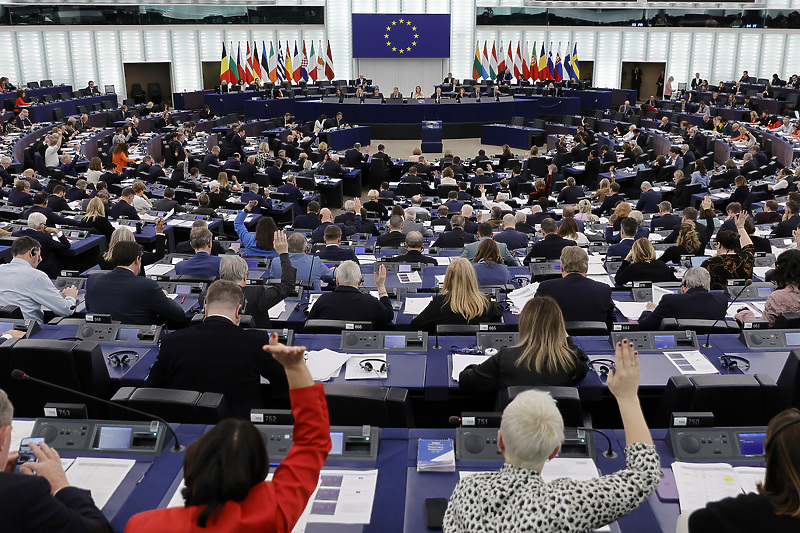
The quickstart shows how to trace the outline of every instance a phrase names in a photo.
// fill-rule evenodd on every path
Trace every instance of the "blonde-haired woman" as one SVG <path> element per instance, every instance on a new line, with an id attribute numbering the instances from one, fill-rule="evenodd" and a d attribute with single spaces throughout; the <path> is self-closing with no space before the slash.
<path id="1" fill-rule="evenodd" d="M 460 257 L 453 259 L 446 272 L 442 291 L 431 302 L 422 312 L 411 321 L 410 327 L 416 330 L 435 331 L 436 324 L 478 324 L 498 321 L 502 316 L 502 310 L 497 303 L 491 302 L 479 290 L 477 276 L 472 264 L 468 259 Z"/>
<path id="2" fill-rule="evenodd" d="M 592 205 L 590 201 L 584 198 L 578 202 L 578 212 L 575 216 L 575 220 L 583 221 L 584 223 L 589 222 L 594 222 L 598 220 L 598 217 L 592 213 Z"/>
<path id="3" fill-rule="evenodd" d="M 126 226 L 121 226 L 115 230 L 111 235 L 107 251 L 99 256 L 98 260 L 98 264 L 102 270 L 113 270 L 117 265 L 112 263 L 111 260 L 116 243 L 122 241 L 134 241 L 135 237 L 132 229 Z M 145 251 L 142 256 L 142 267 L 155 263 L 163 258 L 166 252 L 166 237 L 164 233 L 165 224 L 162 219 L 157 219 L 156 224 L 156 234 L 155 251 L 151 252 Z M 145 276 L 145 269 L 141 268 L 138 275 Z"/>
<path id="4" fill-rule="evenodd" d="M 145 193 L 146 188 L 146 184 L 137 180 L 132 186 L 134 193 L 133 201 L 132 206 L 138 211 L 147 210 L 152 208 L 152 205 L 149 199 Z"/>
<path id="5" fill-rule="evenodd" d="M 622 262 L 615 276 L 616 285 L 623 285 L 629 282 L 636 281 L 667 282 L 677 281 L 671 268 L 664 262 L 656 260 L 656 252 L 651 242 L 645 238 L 640 238 L 635 241 L 629 254 Z"/>
<path id="6" fill-rule="evenodd" d="M 705 220 L 705 225 L 697 224 L 692 221 L 683 222 L 680 226 L 678 236 L 675 245 L 668 248 L 658 259 L 660 262 L 680 264 L 682 256 L 688 255 L 701 256 L 705 256 L 705 249 L 714 231 L 714 217 L 713 204 L 710 199 L 705 199 L 701 204 L 701 213 Z"/>
<path id="7" fill-rule="evenodd" d="M 610 182 L 608 178 L 604 178 L 599 182 L 598 190 L 594 193 L 590 197 L 592 201 L 596 201 L 600 203 L 604 202 L 606 196 L 610 194 Z"/>
<path id="8" fill-rule="evenodd" d="M 516 345 L 502 348 L 494 355 L 479 365 L 470 365 L 459 374 L 459 387 L 469 392 L 485 394 L 503 391 L 509 386 L 522 385 L 574 386 L 587 375 L 588 356 L 576 346 L 566 331 L 563 317 L 559 304 L 550 296 L 531 298 L 525 305 L 519 316 L 519 339 Z"/>
<path id="9" fill-rule="evenodd" d="M 688 206 L 688 197 L 686 187 L 690 181 L 681 170 L 676 170 L 673 175 L 675 182 L 675 187 L 673 193 L 673 207 L 677 209 L 682 209 Z"/>
<path id="10" fill-rule="evenodd" d="M 379 202 L 379 191 L 375 189 L 368 190 L 367 197 L 368 201 L 364 203 L 362 207 L 369 212 L 376 212 L 382 214 L 386 212 L 386 207 Z"/>
<path id="11" fill-rule="evenodd" d="M 238 179 L 235 175 L 231 175 L 230 181 L 227 172 L 221 172 L 218 174 L 217 181 L 219 182 L 221 191 L 223 191 L 229 195 L 230 192 L 238 192 L 243 191 L 238 181 Z"/>
<path id="12" fill-rule="evenodd" d="M 270 154 L 269 144 L 265 141 L 260 143 L 258 149 L 256 156 L 256 165 L 260 170 L 266 167 L 268 162 L 272 161 L 272 158 Z"/>
<path id="13" fill-rule="evenodd" d="M 87 182 L 96 185 L 100 179 L 100 176 L 104 173 L 103 168 L 102 160 L 98 157 L 93 157 L 90 162 L 89 166 L 86 172 L 86 178 Z"/>
<path id="14" fill-rule="evenodd" d="M 90 200 L 87 207 L 86 213 L 79 223 L 81 227 L 89 229 L 94 233 L 104 235 L 106 239 L 110 239 L 114 231 L 113 227 L 106 216 L 105 205 L 100 198 L 96 197 Z"/>

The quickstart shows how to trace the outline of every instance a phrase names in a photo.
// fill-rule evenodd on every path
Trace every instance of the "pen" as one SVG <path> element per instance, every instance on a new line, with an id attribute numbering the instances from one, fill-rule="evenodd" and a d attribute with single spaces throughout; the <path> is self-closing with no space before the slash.
<path id="1" fill-rule="evenodd" d="M 149 470 L 150 466 L 152 466 L 152 463 L 150 463 L 145 470 L 140 478 L 136 483 L 136 485 L 139 485 L 144 479 L 146 474 Z"/>
<path id="2" fill-rule="evenodd" d="M 185 301 L 186 296 L 183 296 L 181 302 L 182 305 Z"/>

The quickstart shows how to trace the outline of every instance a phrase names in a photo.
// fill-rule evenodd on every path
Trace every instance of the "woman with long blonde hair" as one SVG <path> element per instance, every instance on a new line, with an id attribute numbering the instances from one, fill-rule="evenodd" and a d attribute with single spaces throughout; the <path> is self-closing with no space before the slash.
<path id="1" fill-rule="evenodd" d="M 558 304 L 551 296 L 531 298 L 525 305 L 519 316 L 519 339 L 516 345 L 509 347 L 504 346 L 494 355 L 479 365 L 471 365 L 461 372 L 459 379 L 459 387 L 470 392 L 481 393 L 500 392 L 513 385 L 531 385 L 573 386 L 587 375 L 588 367 L 588 358 L 584 352 L 573 343 L 566 330 L 562 312 Z"/>
<path id="2" fill-rule="evenodd" d="M 112 263 L 111 260 L 116 243 L 123 241 L 135 241 L 135 236 L 132 229 L 126 226 L 121 226 L 112 232 L 107 251 L 98 257 L 98 264 L 102 270 L 113 270 L 117 265 Z M 156 221 L 156 234 L 155 251 L 151 252 L 145 251 L 142 256 L 142 267 L 152 264 L 162 259 L 166 252 L 166 237 L 163 229 L 167 226 L 161 218 Z M 141 268 L 138 275 L 145 276 L 145 268 Z"/>
<path id="3" fill-rule="evenodd" d="M 114 231 L 113 227 L 106 216 L 105 205 L 99 197 L 93 197 L 87 205 L 86 213 L 79 223 L 81 227 L 89 229 L 93 233 L 105 235 L 106 239 L 110 239 Z"/>
<path id="4" fill-rule="evenodd" d="M 630 252 L 622 262 L 615 276 L 616 285 L 623 285 L 629 282 L 636 281 L 667 282 L 677 281 L 674 272 L 665 262 L 656 261 L 656 252 L 651 242 L 646 238 L 638 238 L 634 243 Z"/>
<path id="5" fill-rule="evenodd" d="M 498 304 L 489 301 L 486 296 L 479 291 L 477 276 L 472 264 L 468 259 L 460 257 L 453 259 L 446 272 L 442 290 L 421 313 L 411 321 L 410 327 L 421 330 L 434 331 L 437 324 L 476 324 L 498 321 L 502 316 L 502 310 Z"/>

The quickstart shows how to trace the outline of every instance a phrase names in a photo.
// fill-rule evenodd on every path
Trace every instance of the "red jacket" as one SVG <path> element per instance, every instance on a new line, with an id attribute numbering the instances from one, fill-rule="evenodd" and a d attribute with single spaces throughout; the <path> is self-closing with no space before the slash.
<path id="1" fill-rule="evenodd" d="M 240 502 L 228 501 L 214 520 L 210 520 L 205 528 L 198 528 L 196 518 L 202 510 L 200 506 L 173 508 L 148 511 L 133 516 L 126 526 L 125 533 L 256 533 L 291 532 L 317 485 L 319 474 L 331 447 L 328 412 L 322 383 L 313 386 L 290 390 L 291 403 L 295 422 L 293 432 L 294 441 L 287 456 L 276 469 L 272 481 L 260 483 L 252 488 L 246 498 Z"/>

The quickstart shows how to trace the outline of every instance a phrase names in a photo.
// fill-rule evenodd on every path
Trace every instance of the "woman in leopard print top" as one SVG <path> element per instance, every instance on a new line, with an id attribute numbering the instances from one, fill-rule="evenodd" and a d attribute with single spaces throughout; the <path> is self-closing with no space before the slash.
<path id="1" fill-rule="evenodd" d="M 444 532 L 488 532 L 531 533 L 592 531 L 629 513 L 644 501 L 657 487 L 660 477 L 660 463 L 640 407 L 637 394 L 639 380 L 638 355 L 629 342 L 625 340 L 616 346 L 616 364 L 608 379 L 608 387 L 617 399 L 628 444 L 625 449 L 627 468 L 616 473 L 587 481 L 556 480 L 545 484 L 540 474 L 544 463 L 558 454 L 563 438 L 563 421 L 554 401 L 545 391 L 527 391 L 519 395 L 504 411 L 498 438 L 498 446 L 507 462 L 499 472 L 478 474 L 462 479 L 453 492 L 444 519 Z"/>

